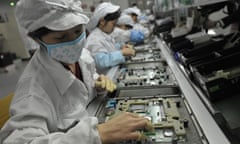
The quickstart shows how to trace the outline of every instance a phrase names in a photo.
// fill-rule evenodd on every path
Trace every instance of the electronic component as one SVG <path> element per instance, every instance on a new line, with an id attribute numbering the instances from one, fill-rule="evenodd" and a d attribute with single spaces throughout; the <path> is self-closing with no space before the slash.
<path id="1" fill-rule="evenodd" d="M 160 49 L 156 47 L 156 43 L 152 44 L 148 44 L 136 46 L 134 48 L 137 52 L 146 51 L 158 50 Z"/>
<path id="2" fill-rule="evenodd" d="M 212 101 L 222 100 L 222 99 L 238 93 L 240 92 L 240 85 L 239 87 L 240 81 L 239 82 L 240 76 L 240 67 L 236 67 L 230 69 L 214 71 L 211 73 L 207 75 L 204 75 L 197 71 L 195 72 L 194 73 L 195 82 L 200 86 L 201 86 L 202 90 L 207 94 L 208 98 Z"/>
<path id="3" fill-rule="evenodd" d="M 151 50 L 141 52 L 137 52 L 135 56 L 134 57 L 130 57 L 126 59 L 126 63 L 131 63 L 146 62 L 150 62 L 161 61 L 163 60 L 161 56 L 160 50 L 153 50 L 149 49 Z"/>
<path id="4" fill-rule="evenodd" d="M 140 130 L 146 137 L 146 140 L 137 141 L 131 140 L 133 141 L 125 141 L 117 144 L 163 144 L 202 144 L 202 143 L 194 126 L 188 115 L 184 106 L 178 107 L 179 103 L 183 103 L 178 97 L 170 96 L 163 96 L 159 95 L 157 96 L 147 96 L 139 98 L 140 97 L 125 97 L 119 98 L 119 97 L 112 99 L 108 99 L 105 106 L 98 115 L 98 117 L 102 117 L 102 121 L 107 121 L 119 113 L 123 111 L 135 113 L 150 120 L 154 128 L 154 131 L 148 131 L 144 129 Z"/>
<path id="5" fill-rule="evenodd" d="M 175 102 L 170 99 L 158 98 L 153 98 L 155 99 L 150 99 L 144 100 L 142 99 L 122 100 L 117 101 L 117 104 L 115 108 L 116 108 L 114 113 L 111 113 L 107 112 L 106 115 L 106 120 L 110 118 L 114 114 L 116 114 L 122 111 L 132 112 L 137 114 L 140 116 L 148 118 L 152 123 L 154 127 L 155 131 L 153 132 L 145 132 L 145 133 L 147 137 L 146 141 L 153 141 L 158 143 L 161 142 L 168 142 L 170 143 L 175 140 L 180 141 L 185 141 L 186 132 L 184 126 L 183 120 L 181 120 L 180 115 L 177 109 Z M 107 106 L 106 108 L 108 110 L 109 110 Z M 109 100 L 112 101 L 114 100 Z"/>
<path id="6" fill-rule="evenodd" d="M 175 80 L 172 76 L 169 68 L 163 63 L 145 63 L 143 64 L 130 64 L 125 66 L 128 68 L 123 68 L 122 67 L 121 72 L 117 78 L 117 81 L 118 87 L 136 87 L 151 86 L 170 85 L 176 85 L 176 81 Z"/>

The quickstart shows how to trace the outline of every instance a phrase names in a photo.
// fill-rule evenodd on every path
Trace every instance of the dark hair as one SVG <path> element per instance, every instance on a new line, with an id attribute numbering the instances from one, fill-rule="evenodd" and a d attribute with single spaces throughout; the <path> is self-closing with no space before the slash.
<path id="1" fill-rule="evenodd" d="M 137 3 L 132 3 L 131 6 L 133 7 L 138 6 Z"/>
<path id="2" fill-rule="evenodd" d="M 137 16 L 135 17 L 139 16 L 135 13 L 131 13 L 131 16 Z"/>
<path id="3" fill-rule="evenodd" d="M 48 34 L 49 33 L 53 32 L 53 31 L 45 27 L 41 27 L 43 28 L 40 28 L 32 32 L 28 33 L 29 36 L 33 38 L 37 38 L 41 39 L 41 37 Z"/>
<path id="4" fill-rule="evenodd" d="M 133 27 L 133 26 L 126 24 L 125 23 L 125 27 L 128 29 L 132 29 Z"/>
<path id="5" fill-rule="evenodd" d="M 121 14 L 121 12 L 119 9 L 118 11 L 113 13 L 107 14 L 104 18 L 104 20 L 109 21 L 115 20 L 119 18 Z"/>

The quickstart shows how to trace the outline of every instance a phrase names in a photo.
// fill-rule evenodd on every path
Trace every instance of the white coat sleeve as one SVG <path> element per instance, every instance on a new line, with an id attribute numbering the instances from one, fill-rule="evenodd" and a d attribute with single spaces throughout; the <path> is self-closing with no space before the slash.
<path id="1" fill-rule="evenodd" d="M 55 115 L 51 107 L 46 100 L 34 96 L 30 96 L 23 99 L 12 105 L 11 111 L 14 115 L 7 123 L 3 129 L 0 134 L 0 143 L 3 144 L 101 144 L 101 142 L 96 126 L 98 122 L 97 118 L 93 117 L 87 117 L 80 119 L 79 123 L 65 133 L 56 131 L 55 132 L 50 130 L 53 124 L 54 126 L 54 120 L 53 115 Z M 56 119 L 55 123 L 58 121 Z"/>
<path id="2" fill-rule="evenodd" d="M 93 80 L 97 80 L 99 76 L 99 74 L 97 73 L 94 59 L 91 54 L 89 50 L 85 48 L 83 48 L 82 53 L 80 59 L 81 57 L 81 61 L 84 61 L 87 65 L 88 68 L 91 73 L 92 71 L 93 78 L 92 76 Z"/>
<path id="3" fill-rule="evenodd" d="M 149 29 L 147 28 L 146 28 L 140 24 L 135 24 L 133 29 L 138 30 L 144 33 L 145 38 L 149 37 L 150 33 Z"/>

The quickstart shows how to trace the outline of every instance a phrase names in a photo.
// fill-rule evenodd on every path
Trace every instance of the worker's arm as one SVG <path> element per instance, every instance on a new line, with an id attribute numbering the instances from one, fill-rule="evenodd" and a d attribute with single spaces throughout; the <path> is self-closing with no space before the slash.
<path id="1" fill-rule="evenodd" d="M 98 53 L 94 56 L 97 67 L 102 68 L 107 68 L 115 66 L 119 64 L 121 64 L 125 62 L 125 58 L 122 53 L 121 51 L 113 51 L 115 52 L 110 52 L 108 53 L 104 52 L 100 52 Z"/>
<path id="2" fill-rule="evenodd" d="M 62 131 L 54 130 L 54 127 L 58 125 L 59 120 L 55 118 L 65 119 L 61 117 L 57 117 L 58 113 L 54 113 L 54 109 L 51 104 L 47 101 L 38 96 L 29 95 L 12 105 L 11 112 L 13 115 L 3 128 L 0 133 L 0 143 L 3 144 L 64 144 L 95 144 L 102 143 L 97 130 L 98 121 L 96 117 L 88 117 L 86 112 L 83 111 L 83 115 L 87 115 L 84 117 L 75 125 L 67 131 Z"/>

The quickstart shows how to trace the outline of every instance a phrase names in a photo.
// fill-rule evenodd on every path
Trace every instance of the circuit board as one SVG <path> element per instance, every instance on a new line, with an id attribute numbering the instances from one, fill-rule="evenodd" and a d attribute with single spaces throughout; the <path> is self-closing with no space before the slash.
<path id="1" fill-rule="evenodd" d="M 100 123 L 107 121 L 112 118 L 116 115 L 123 111 L 135 113 L 150 120 L 153 124 L 154 130 L 150 132 L 145 130 L 142 130 L 146 137 L 146 139 L 139 141 L 132 140 L 130 141 L 123 141 L 116 144 L 202 144 L 201 138 L 191 119 L 191 117 L 188 112 L 181 99 L 178 95 L 157 95 L 153 96 L 149 95 L 144 97 L 142 93 L 138 93 L 142 96 L 128 97 L 118 97 L 107 100 L 100 109 L 97 115 L 99 119 Z M 137 94 L 137 90 L 134 94 Z"/>
<path id="2" fill-rule="evenodd" d="M 153 141 L 158 143 L 163 142 L 181 141 L 185 141 L 186 132 L 184 126 L 184 120 L 181 120 L 180 115 L 177 109 L 176 103 L 170 99 L 158 98 L 154 98 L 156 99 L 144 99 L 146 100 L 141 99 L 125 100 L 120 100 L 116 102 L 114 101 L 116 100 L 109 100 L 107 105 L 106 120 L 110 118 L 109 117 L 122 111 L 125 111 L 135 113 L 150 120 L 152 123 L 154 127 L 154 132 L 148 133 L 150 132 L 146 132 L 147 137 L 146 141 Z M 113 103 L 117 103 L 115 110 L 111 110 L 111 106 Z"/>
<path id="3" fill-rule="evenodd" d="M 153 44 L 148 44 L 136 46 L 134 48 L 137 52 L 144 51 L 154 50 L 158 50 L 160 49 L 156 47 L 156 43 L 151 43 Z"/>
<path id="4" fill-rule="evenodd" d="M 176 85 L 176 81 L 175 80 L 172 76 L 170 69 L 165 65 L 167 64 L 159 63 L 147 63 L 143 64 L 130 64 L 128 65 L 124 68 L 122 68 L 120 73 L 118 77 L 117 78 L 117 83 L 119 88 L 124 87 L 144 87 L 149 86 L 172 85 Z"/>
<path id="5" fill-rule="evenodd" d="M 156 49 L 158 50 L 154 50 L 150 49 L 146 51 L 137 52 L 135 56 L 127 58 L 126 61 L 126 63 L 132 63 L 147 62 L 162 61 L 163 59 L 161 55 L 161 54 L 160 50 Z"/>

